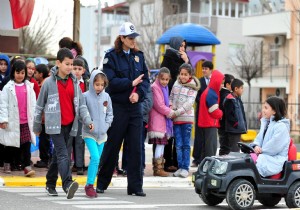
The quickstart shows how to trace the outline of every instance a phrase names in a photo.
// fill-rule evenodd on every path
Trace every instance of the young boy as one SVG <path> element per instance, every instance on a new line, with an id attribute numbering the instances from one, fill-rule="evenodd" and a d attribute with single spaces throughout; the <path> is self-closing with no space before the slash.
<path id="1" fill-rule="evenodd" d="M 225 155 L 229 153 L 230 152 L 229 141 L 227 133 L 225 131 L 225 115 L 223 115 L 222 119 L 220 121 L 220 126 L 218 129 L 219 142 L 220 144 L 219 155 Z M 227 95 L 231 93 L 231 83 L 234 78 L 235 77 L 229 74 L 225 74 L 224 77 L 224 86 L 220 91 L 220 100 L 219 107 L 223 112 L 224 113 L 224 109 L 223 102 Z"/>
<path id="2" fill-rule="evenodd" d="M 47 168 L 51 158 L 50 151 L 50 138 L 48 134 L 46 133 L 45 132 L 45 125 L 43 120 L 42 122 L 42 130 L 39 137 L 39 153 L 40 161 L 36 161 L 38 162 L 35 164 L 34 163 L 34 167 L 41 168 Z M 49 74 L 49 70 L 47 65 L 43 64 L 40 64 L 36 66 L 36 71 L 34 72 L 34 76 L 39 85 L 40 89 L 41 88 L 45 80 L 48 76 Z"/>
<path id="3" fill-rule="evenodd" d="M 198 118 L 198 124 L 200 132 L 201 146 L 200 145 L 201 151 L 201 157 L 200 162 L 206 157 L 215 156 L 217 149 L 217 129 L 219 126 L 219 120 L 222 118 L 223 114 L 222 110 L 219 109 L 219 92 L 223 85 L 224 80 L 224 76 L 221 72 L 217 70 L 213 70 L 208 86 L 202 94 L 200 98 L 200 106 Z"/>
<path id="4" fill-rule="evenodd" d="M 68 143 L 68 154 L 71 161 L 71 156 L 72 150 L 73 148 L 74 159 L 74 163 L 72 171 L 77 171 L 77 175 L 84 175 L 84 156 L 85 146 L 84 141 L 82 138 L 82 124 L 79 120 L 78 125 L 78 132 L 76 136 L 75 137 L 71 137 L 69 142 Z M 82 93 L 86 92 L 88 89 L 88 82 L 87 78 L 86 80 L 83 79 L 83 75 L 85 71 L 85 66 L 83 60 L 79 58 L 75 58 L 73 62 L 73 68 L 72 72 L 76 77 L 79 82 L 80 90 L 81 88 Z"/>
<path id="5" fill-rule="evenodd" d="M 246 133 L 247 131 L 247 124 L 245 116 L 244 108 L 243 103 L 241 100 L 241 96 L 243 93 L 243 83 L 242 81 L 238 79 L 234 79 L 231 84 L 232 93 L 228 94 L 224 101 L 225 119 L 225 130 L 228 136 L 230 152 L 238 152 L 240 151 L 238 145 L 237 147 L 237 142 L 240 142 L 241 134 Z"/>
<path id="6" fill-rule="evenodd" d="M 84 125 L 89 127 L 91 131 L 94 129 L 91 119 L 78 83 L 78 81 L 72 73 L 73 57 L 72 52 L 66 48 L 61 48 L 57 54 L 56 66 L 51 69 L 51 75 L 44 83 L 37 101 L 35 113 L 34 126 L 34 131 L 38 137 L 42 129 L 41 123 L 42 121 L 42 114 L 44 111 L 45 117 L 45 129 L 52 139 L 54 147 L 52 161 L 46 176 L 46 190 L 49 196 L 57 196 L 56 188 L 56 184 L 58 177 L 58 172 L 60 173 L 62 181 L 62 187 L 67 196 L 67 200 L 73 198 L 78 188 L 78 183 L 72 180 L 68 155 L 67 144 L 70 136 L 76 136 L 78 131 L 78 122 L 79 116 L 82 120 Z"/>

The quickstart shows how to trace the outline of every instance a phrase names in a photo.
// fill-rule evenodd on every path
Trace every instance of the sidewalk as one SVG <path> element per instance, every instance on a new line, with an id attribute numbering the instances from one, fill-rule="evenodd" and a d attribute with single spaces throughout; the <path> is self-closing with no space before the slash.
<path id="1" fill-rule="evenodd" d="M 152 150 L 151 145 L 145 144 L 146 148 L 146 168 L 144 172 L 143 186 L 147 188 L 148 187 L 189 187 L 193 186 L 191 175 L 198 168 L 190 168 L 189 178 L 183 178 L 173 177 L 173 173 L 169 173 L 169 177 L 154 177 L 152 167 Z M 17 187 L 25 187 L 32 186 L 41 187 L 45 187 L 46 179 L 46 174 L 48 169 L 44 168 L 39 168 L 33 167 L 36 173 L 35 177 L 24 177 L 23 171 L 14 171 L 10 174 L 6 174 L 3 172 L 3 168 L 0 168 L 0 187 L 4 186 Z M 127 178 L 119 174 L 118 177 L 113 177 L 110 186 L 115 187 L 127 187 Z M 85 171 L 85 175 L 77 175 L 76 172 L 72 174 L 73 178 L 78 182 L 80 186 L 85 186 L 87 177 L 86 178 L 87 171 Z M 32 160 L 35 164 L 38 159 L 39 161 L 38 152 L 34 152 L 36 153 L 32 153 Z M 89 153 L 86 149 L 85 158 L 86 165 L 88 165 L 89 159 Z M 57 186 L 61 186 L 61 180 L 59 177 L 57 184 Z M 119 157 L 122 157 L 121 152 Z M 121 163 L 118 164 L 121 165 Z"/>

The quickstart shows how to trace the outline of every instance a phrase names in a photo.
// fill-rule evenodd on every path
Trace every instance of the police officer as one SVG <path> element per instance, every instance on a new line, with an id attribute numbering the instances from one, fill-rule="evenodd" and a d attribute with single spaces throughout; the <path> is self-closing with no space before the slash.
<path id="1" fill-rule="evenodd" d="M 125 21 L 120 28 L 119 34 L 114 43 L 114 48 L 106 52 L 103 62 L 103 70 L 109 80 L 109 84 L 106 90 L 109 94 L 112 100 L 114 118 L 111 127 L 108 131 L 108 139 L 105 145 L 100 164 L 97 182 L 97 193 L 104 193 L 110 183 L 118 156 L 123 140 L 127 141 L 128 149 L 127 182 L 128 180 L 127 195 L 146 196 L 142 188 L 143 182 L 141 156 L 142 149 L 140 143 L 142 136 L 143 123 L 142 108 L 141 103 L 144 99 L 145 95 L 150 84 L 149 82 L 148 73 L 143 53 L 136 48 L 135 38 L 140 35 L 136 32 L 134 24 Z"/>

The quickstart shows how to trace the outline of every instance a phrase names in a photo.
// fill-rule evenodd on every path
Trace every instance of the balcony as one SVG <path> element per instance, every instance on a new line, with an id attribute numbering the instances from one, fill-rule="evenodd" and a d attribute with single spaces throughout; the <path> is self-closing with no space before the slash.
<path id="1" fill-rule="evenodd" d="M 258 36 L 277 35 L 286 35 L 287 39 L 291 38 L 291 31 L 290 27 L 291 19 L 291 12 L 279 12 L 277 13 L 273 13 L 262 15 L 252 16 L 243 18 L 243 23 L 242 32 L 243 36 Z"/>
<path id="2" fill-rule="evenodd" d="M 274 79 L 285 79 L 287 83 L 292 76 L 293 69 L 293 65 L 287 64 L 280 64 L 282 65 L 273 66 L 269 66 L 267 67 L 262 71 L 258 74 L 257 78 L 270 79 L 270 82 L 273 82 Z M 246 77 L 246 71 L 241 66 L 242 74 L 241 76 L 244 80 Z M 254 69 L 253 71 L 255 71 Z"/>
<path id="3" fill-rule="evenodd" d="M 187 23 L 188 19 L 188 13 L 179 13 L 181 14 L 168 15 L 164 18 L 165 28 L 167 29 L 173 26 L 178 24 Z M 209 28 L 211 25 L 211 16 L 207 14 L 191 13 L 190 14 L 190 23 L 198 24 Z"/>

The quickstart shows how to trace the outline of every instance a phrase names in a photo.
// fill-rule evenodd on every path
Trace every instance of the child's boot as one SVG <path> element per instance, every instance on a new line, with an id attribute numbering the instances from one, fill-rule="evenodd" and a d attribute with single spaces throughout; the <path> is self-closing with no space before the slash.
<path id="1" fill-rule="evenodd" d="M 97 194 L 92 184 L 88 185 L 86 185 L 85 188 L 85 192 L 87 197 L 92 198 L 98 197 L 97 196 Z"/>
<path id="2" fill-rule="evenodd" d="M 24 173 L 25 177 L 33 177 L 35 175 L 35 171 L 33 170 L 32 170 L 31 166 L 28 166 L 24 168 Z"/>
<path id="3" fill-rule="evenodd" d="M 164 171 L 163 166 L 163 160 L 164 162 L 163 158 L 153 158 L 153 175 L 156 176 L 166 177 L 170 175 L 168 173 Z"/>

